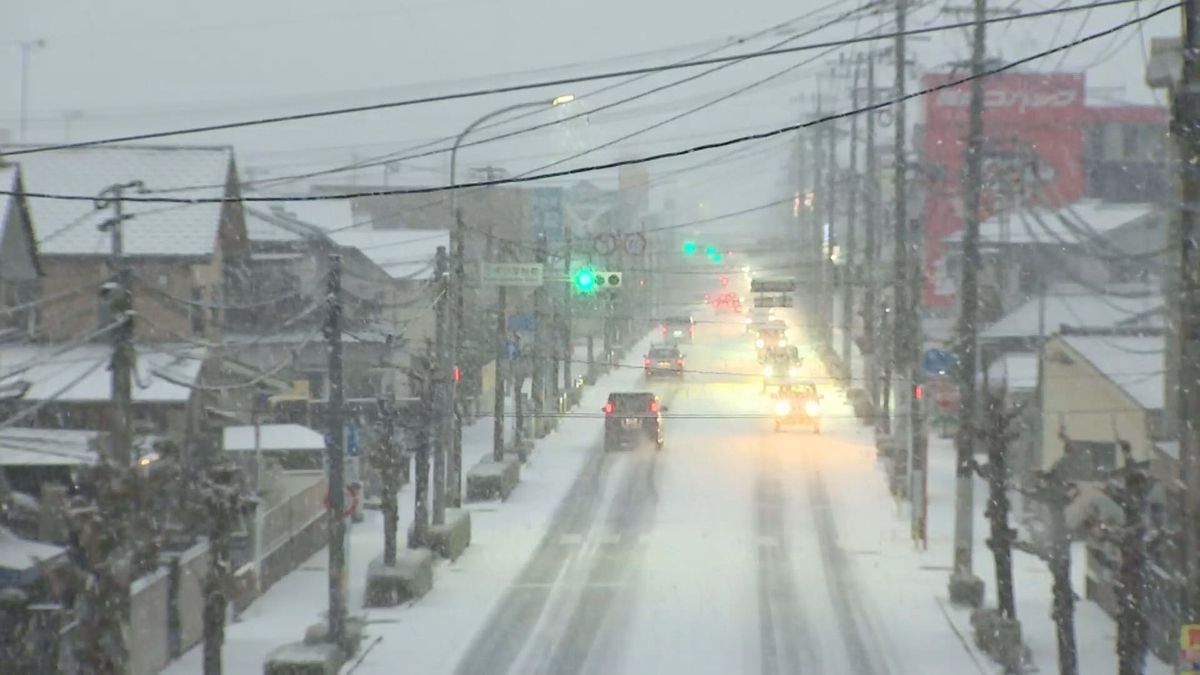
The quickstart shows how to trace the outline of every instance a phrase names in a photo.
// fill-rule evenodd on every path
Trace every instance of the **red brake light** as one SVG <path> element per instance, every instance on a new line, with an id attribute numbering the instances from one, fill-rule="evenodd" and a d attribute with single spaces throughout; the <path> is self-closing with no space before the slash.
<path id="1" fill-rule="evenodd" d="M 667 325 L 663 324 L 661 327 L 661 331 L 664 335 L 667 333 L 668 329 Z"/>
<path id="2" fill-rule="evenodd" d="M 651 363 L 651 359 L 648 357 L 644 357 L 644 365 L 648 367 Z"/>
<path id="3" fill-rule="evenodd" d="M 677 358 L 676 363 L 681 366 L 684 364 L 684 359 L 682 358 Z"/>
<path id="4" fill-rule="evenodd" d="M 921 385 L 915 385 L 913 389 L 913 393 L 915 400 L 919 401 L 923 401 L 923 389 Z"/>
<path id="5" fill-rule="evenodd" d="M 461 371 L 460 367 L 455 366 L 453 370 L 453 378 L 454 382 L 460 382 L 462 378 Z"/>
<path id="6" fill-rule="evenodd" d="M 603 408 L 603 412 L 607 415 L 611 415 L 615 410 L 615 405 L 610 401 L 605 404 Z"/>
<path id="7" fill-rule="evenodd" d="M 658 413 L 660 408 L 658 400 L 652 400 L 649 405 L 649 409 L 651 413 Z"/>

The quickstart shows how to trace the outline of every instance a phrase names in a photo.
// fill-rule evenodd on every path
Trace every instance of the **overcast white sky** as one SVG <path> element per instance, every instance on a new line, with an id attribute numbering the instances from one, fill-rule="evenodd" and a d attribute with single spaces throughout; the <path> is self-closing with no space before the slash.
<path id="1" fill-rule="evenodd" d="M 792 25 L 798 31 L 853 8 L 854 3 L 813 0 L 688 0 L 367 0 L 320 2 L 313 0 L 104 0 L 6 0 L 0 37 L 0 125 L 17 133 L 20 41 L 43 39 L 47 43 L 29 55 L 29 141 L 60 142 L 69 127 L 73 140 L 389 100 L 682 59 L 775 24 L 810 14 Z M 570 91 L 582 97 L 559 114 L 577 112 L 693 73 L 677 71 L 638 81 L 598 97 L 581 96 L 608 83 L 590 83 L 546 90 L 179 138 L 170 143 L 234 143 L 242 166 L 262 166 L 270 175 L 327 167 L 360 156 L 377 155 L 457 132 L 472 119 L 502 105 Z M 814 55 L 797 54 L 752 61 L 564 126 L 462 151 L 461 166 L 494 164 L 519 173 L 652 124 Z M 811 105 L 809 99 L 832 57 L 825 57 L 744 95 L 568 164 L 572 166 L 649 153 L 795 122 Z M 1150 36 L 1178 32 L 1177 9 L 1135 28 L 1043 61 L 1041 70 L 1088 68 L 1088 84 L 1109 96 L 1142 103 L 1153 99 L 1142 83 L 1143 49 Z M 740 161 L 680 175 L 680 183 L 694 182 L 690 199 L 705 200 L 710 213 L 744 208 L 780 197 L 784 141 L 776 139 Z M 1149 1 L 1033 21 L 991 31 L 993 53 L 1011 59 L 1093 32 L 1168 3 Z M 959 30 L 915 46 L 920 70 L 965 56 L 966 32 Z M 444 182 L 447 166 L 444 156 L 409 161 L 390 181 Z M 868 14 L 795 43 L 843 37 L 874 28 L 880 19 Z M 1087 0 L 993 0 L 991 5 L 1026 11 Z M 939 14 L 940 0 L 915 11 L 910 26 L 953 21 L 956 17 Z M 702 156 L 650 166 L 651 175 L 700 161 Z M 775 35 L 730 48 L 739 51 L 762 47 L 787 35 Z M 381 169 L 361 179 L 380 182 Z"/>

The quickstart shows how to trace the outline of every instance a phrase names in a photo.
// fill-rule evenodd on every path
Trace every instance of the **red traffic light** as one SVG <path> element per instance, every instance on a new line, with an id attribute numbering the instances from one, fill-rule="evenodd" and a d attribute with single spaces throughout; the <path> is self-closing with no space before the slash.
<path id="1" fill-rule="evenodd" d="M 455 366 L 453 369 L 453 382 L 460 382 L 462 377 L 461 370 L 459 367 Z"/>
<path id="2" fill-rule="evenodd" d="M 720 283 L 722 287 L 727 287 L 729 284 L 729 280 L 727 276 L 721 276 L 720 279 Z"/>
<path id="3" fill-rule="evenodd" d="M 916 401 L 923 401 L 923 387 L 920 385 L 914 385 L 913 390 L 913 396 Z"/>

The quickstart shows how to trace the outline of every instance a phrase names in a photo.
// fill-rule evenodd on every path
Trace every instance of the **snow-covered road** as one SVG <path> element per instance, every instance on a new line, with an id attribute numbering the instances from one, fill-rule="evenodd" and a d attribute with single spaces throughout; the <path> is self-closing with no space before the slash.
<path id="1" fill-rule="evenodd" d="M 684 382 L 651 383 L 669 409 L 666 450 L 606 454 L 594 447 L 531 558 L 503 594 L 456 667 L 458 673 L 862 673 L 972 673 L 980 670 L 935 605 L 944 572 L 898 580 L 885 564 L 890 548 L 910 543 L 880 540 L 897 517 L 867 445 L 837 392 L 826 388 L 828 417 L 823 436 L 795 428 L 775 434 L 769 420 L 750 416 L 768 411 L 750 345 L 739 326 L 707 324 L 700 329 L 696 344 L 685 347 L 691 372 Z M 824 375 L 811 357 L 805 369 L 817 379 Z"/>

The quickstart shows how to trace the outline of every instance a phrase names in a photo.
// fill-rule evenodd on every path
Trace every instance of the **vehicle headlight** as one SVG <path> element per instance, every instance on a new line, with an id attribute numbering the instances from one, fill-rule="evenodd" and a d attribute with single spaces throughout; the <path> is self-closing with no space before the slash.
<path id="1" fill-rule="evenodd" d="M 786 339 L 780 339 L 778 345 L 778 346 L 783 347 L 787 346 L 787 342 Z"/>
<path id="2" fill-rule="evenodd" d="M 790 402 L 784 399 L 776 401 L 774 408 L 775 408 L 775 413 L 780 416 L 787 416 L 791 411 L 791 406 Z"/>
<path id="3" fill-rule="evenodd" d="M 811 417 L 815 417 L 819 415 L 820 411 L 820 407 L 817 401 L 810 400 L 805 403 L 805 413 Z"/>
<path id="4" fill-rule="evenodd" d="M 765 346 L 765 342 L 762 338 L 758 338 L 755 343 L 757 347 L 761 348 Z"/>
<path id="5" fill-rule="evenodd" d="M 769 365 L 765 367 L 763 372 L 765 377 L 770 377 L 774 375 L 774 367 Z"/>
<path id="6" fill-rule="evenodd" d="M 788 375 L 792 377 L 798 376 L 799 374 L 799 368 L 795 367 L 790 367 L 788 370 Z"/>

